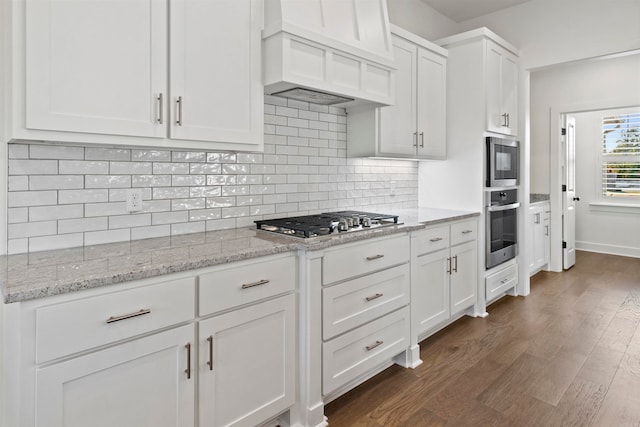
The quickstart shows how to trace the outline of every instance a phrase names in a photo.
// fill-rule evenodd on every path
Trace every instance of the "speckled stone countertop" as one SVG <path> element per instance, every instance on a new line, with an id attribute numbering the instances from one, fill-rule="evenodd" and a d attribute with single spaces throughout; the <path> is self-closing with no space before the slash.
<path id="1" fill-rule="evenodd" d="M 548 201 L 550 200 L 550 195 L 548 194 L 534 193 L 530 193 L 530 203 L 534 203 Z"/>
<path id="2" fill-rule="evenodd" d="M 480 215 L 476 213 L 433 209 L 402 210 L 400 220 L 402 224 L 360 232 L 318 237 L 305 240 L 270 233 L 250 227 L 185 235 L 33 253 L 4 256 L 0 257 L 0 287 L 5 303 L 24 301 L 135 280 L 192 270 L 242 260 L 303 249 L 311 251 L 324 249 L 336 245 L 420 229 L 428 225 Z"/>

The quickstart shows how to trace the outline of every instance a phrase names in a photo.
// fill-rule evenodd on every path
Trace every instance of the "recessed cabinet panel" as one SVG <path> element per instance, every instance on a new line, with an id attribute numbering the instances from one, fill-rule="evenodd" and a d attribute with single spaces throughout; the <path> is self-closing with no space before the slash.
<path id="1" fill-rule="evenodd" d="M 165 131 L 156 121 L 160 113 L 157 99 L 166 89 L 167 33 L 167 1 L 93 1 L 69 0 L 65 1 L 28 1 L 26 12 L 26 128 L 31 129 L 154 137 L 162 137 Z"/>
<path id="2" fill-rule="evenodd" d="M 487 131 L 516 136 L 518 116 L 517 111 L 517 76 L 518 72 L 517 65 L 517 57 L 497 44 L 491 41 L 486 41 L 486 109 Z"/>
<path id="3" fill-rule="evenodd" d="M 172 138 L 193 140 L 235 142 L 243 143 L 258 139 L 262 133 L 263 95 L 261 83 L 260 38 L 261 7 L 260 2 L 231 0 L 177 0 L 171 2 L 171 60 L 170 105 L 171 119 L 170 134 Z"/>
<path id="4" fill-rule="evenodd" d="M 185 371 L 190 366 L 195 367 L 195 353 L 186 349 L 186 344 L 194 345 L 194 325 L 188 325 L 122 344 L 97 352 L 45 367 L 36 369 L 35 425 L 39 427 L 103 427 L 126 426 L 163 427 L 182 427 L 194 425 L 195 382 L 195 370 L 189 379 Z"/>
<path id="5" fill-rule="evenodd" d="M 446 133 L 445 129 L 446 91 L 446 63 L 443 57 L 425 49 L 418 48 L 417 93 L 417 115 L 418 144 L 417 149 L 418 155 L 435 158 L 444 158 L 446 154 Z"/>
<path id="6" fill-rule="evenodd" d="M 478 271 L 477 266 L 477 241 L 467 243 L 452 247 L 451 252 L 452 263 L 451 270 L 451 316 L 457 314 L 476 303 L 476 288 Z"/>
<path id="7" fill-rule="evenodd" d="M 206 426 L 242 426 L 257 425 L 285 410 L 295 402 L 296 339 L 295 334 L 295 295 L 291 294 L 222 315 L 200 322 L 199 331 L 200 361 L 199 365 L 200 379 L 199 391 L 200 409 L 200 424 Z"/>
<path id="8" fill-rule="evenodd" d="M 398 68 L 396 72 L 396 100 L 393 106 L 380 108 L 379 112 L 380 116 L 379 150 L 380 154 L 394 154 L 415 155 L 417 142 L 416 125 L 417 112 L 416 95 L 416 63 L 417 57 L 415 45 L 397 37 L 392 37 L 396 64 Z"/>

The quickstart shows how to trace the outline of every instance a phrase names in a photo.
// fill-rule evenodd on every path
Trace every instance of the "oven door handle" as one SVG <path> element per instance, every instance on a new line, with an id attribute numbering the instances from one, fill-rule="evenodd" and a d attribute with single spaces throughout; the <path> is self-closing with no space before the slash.
<path id="1" fill-rule="evenodd" d="M 506 210 L 513 209 L 520 207 L 520 203 L 519 202 L 505 205 L 500 205 L 488 206 L 487 209 L 488 212 L 493 212 L 502 211 Z"/>

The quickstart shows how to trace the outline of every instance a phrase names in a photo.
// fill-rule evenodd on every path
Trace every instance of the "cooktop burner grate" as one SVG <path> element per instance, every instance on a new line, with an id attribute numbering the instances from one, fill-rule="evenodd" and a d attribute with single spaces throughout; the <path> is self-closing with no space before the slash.
<path id="1" fill-rule="evenodd" d="M 258 229 L 297 237 L 306 238 L 321 236 L 333 233 L 350 232 L 361 231 L 388 225 L 393 225 L 398 223 L 398 216 L 394 215 L 357 211 L 338 211 L 311 215 L 272 219 L 255 221 Z"/>

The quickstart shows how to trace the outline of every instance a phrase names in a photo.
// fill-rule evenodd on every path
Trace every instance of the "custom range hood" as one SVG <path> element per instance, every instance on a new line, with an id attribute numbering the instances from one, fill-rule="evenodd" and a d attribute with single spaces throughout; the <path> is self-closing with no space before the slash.
<path id="1" fill-rule="evenodd" d="M 337 105 L 347 107 L 366 105 L 379 106 L 394 104 L 395 71 L 386 0 L 264 0 L 263 73 L 265 93 L 325 105 Z"/>

